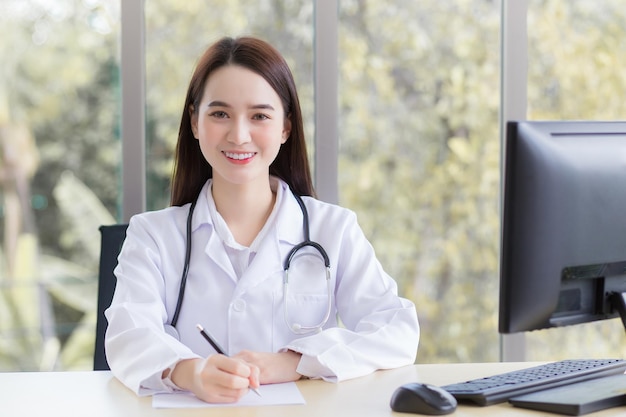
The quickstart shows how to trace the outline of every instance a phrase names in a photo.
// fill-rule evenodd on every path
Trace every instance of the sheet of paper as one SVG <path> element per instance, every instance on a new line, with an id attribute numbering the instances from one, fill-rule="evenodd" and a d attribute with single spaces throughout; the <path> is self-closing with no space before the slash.
<path id="1" fill-rule="evenodd" d="M 153 408 L 196 408 L 219 407 L 238 407 L 253 406 L 276 405 L 290 405 L 305 404 L 305 401 L 295 382 L 266 385 L 260 386 L 259 391 L 262 396 L 260 397 L 255 393 L 250 391 L 236 403 L 228 404 L 213 404 L 207 403 L 199 399 L 192 394 L 187 392 L 182 392 L 158 394 L 153 395 L 152 402 Z"/>

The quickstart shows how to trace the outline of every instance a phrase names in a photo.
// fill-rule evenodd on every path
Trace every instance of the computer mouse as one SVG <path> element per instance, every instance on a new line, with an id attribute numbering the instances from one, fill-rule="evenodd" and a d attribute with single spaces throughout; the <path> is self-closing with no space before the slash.
<path id="1" fill-rule="evenodd" d="M 407 383 L 397 388 L 394 392 L 390 401 L 391 408 L 395 411 L 400 412 L 430 415 L 444 415 L 454 412 L 457 406 L 457 401 L 451 394 L 442 388 L 437 386 L 424 383 Z"/>

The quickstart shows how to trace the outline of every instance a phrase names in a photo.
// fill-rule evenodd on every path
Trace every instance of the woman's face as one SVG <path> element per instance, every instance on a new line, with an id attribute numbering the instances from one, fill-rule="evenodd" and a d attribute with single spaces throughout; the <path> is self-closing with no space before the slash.
<path id="1" fill-rule="evenodd" d="M 205 158 L 212 167 L 214 184 L 223 181 L 232 185 L 241 185 L 261 181 L 267 182 L 269 174 L 269 167 L 276 157 L 282 144 L 287 140 L 290 132 L 290 120 L 285 118 L 283 106 L 278 95 L 263 77 L 245 68 L 235 65 L 229 65 L 220 68 L 211 73 L 205 85 L 203 96 L 198 109 L 193 109 L 191 119 L 193 135 L 199 140 L 200 147 Z"/>

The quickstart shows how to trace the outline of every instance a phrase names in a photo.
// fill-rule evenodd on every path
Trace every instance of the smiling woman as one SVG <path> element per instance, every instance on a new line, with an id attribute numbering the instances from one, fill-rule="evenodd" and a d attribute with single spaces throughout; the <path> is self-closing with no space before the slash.
<path id="1" fill-rule="evenodd" d="M 116 270 L 117 285 L 113 301 L 106 313 L 109 325 L 105 343 L 108 362 L 116 376 L 139 395 L 180 389 L 187 390 L 207 402 L 233 402 L 258 385 L 293 381 L 305 376 L 335 382 L 413 363 L 420 334 L 414 303 L 398 296 L 396 283 L 381 266 L 352 211 L 315 199 L 308 163 L 300 105 L 292 74 L 282 55 L 267 42 L 254 37 L 223 38 L 210 46 L 199 60 L 191 79 L 181 117 L 172 187 L 172 207 L 132 216 Z M 224 353 L 215 351 L 194 332 L 197 322 L 225 348 Z M 323 266 L 323 274 L 315 274 L 321 268 L 303 268 L 313 259 Z M 289 272 L 299 271 L 298 280 L 290 279 Z"/>

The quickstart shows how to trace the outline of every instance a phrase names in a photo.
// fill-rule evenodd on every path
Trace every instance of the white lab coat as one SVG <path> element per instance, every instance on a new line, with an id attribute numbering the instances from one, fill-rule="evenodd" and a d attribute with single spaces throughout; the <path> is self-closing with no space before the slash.
<path id="1" fill-rule="evenodd" d="M 165 331 L 175 309 L 184 262 L 186 242 L 186 222 L 190 204 L 132 216 L 115 273 L 117 285 L 113 301 L 106 314 L 109 323 L 105 341 L 106 355 L 113 374 L 138 395 L 145 395 L 172 390 L 172 386 L 161 379 L 162 372 L 183 359 L 204 357 L 215 352 L 197 331 L 196 324 L 201 324 L 229 354 L 233 355 L 244 349 L 273 352 L 289 349 L 303 354 L 297 370 L 303 375 L 335 382 L 368 374 L 376 370 L 403 366 L 414 362 L 419 338 L 419 328 L 414 303 L 398 296 L 396 282 L 384 272 L 352 211 L 308 197 L 303 198 L 309 213 L 311 239 L 321 244 L 327 252 L 331 263 L 332 313 L 322 332 L 298 336 L 288 328 L 283 312 L 283 262 L 290 249 L 303 240 L 303 214 L 285 182 L 279 181 L 283 196 L 274 225 L 265 237 L 250 265 L 238 280 L 212 222 L 206 198 L 199 198 L 193 215 L 191 260 L 183 303 L 177 327 L 180 341 Z M 309 326 L 317 325 L 324 316 L 328 298 L 323 262 L 311 256 L 300 256 L 290 271 L 288 311 L 291 322 Z M 206 195 L 209 181 L 200 195 Z"/>

